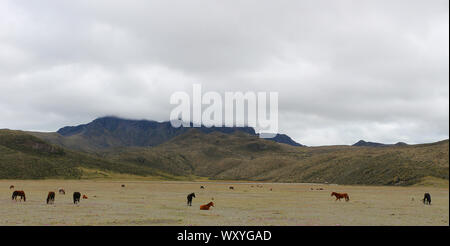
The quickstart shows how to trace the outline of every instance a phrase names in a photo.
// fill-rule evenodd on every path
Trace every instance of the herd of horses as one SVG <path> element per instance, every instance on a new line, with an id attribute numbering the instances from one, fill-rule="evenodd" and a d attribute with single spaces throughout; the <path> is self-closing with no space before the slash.
<path id="1" fill-rule="evenodd" d="M 26 196 L 24 190 L 14 190 L 12 194 L 12 200 L 17 201 L 17 197 L 20 197 L 20 201 L 26 201 Z M 334 195 L 336 199 L 335 201 L 339 201 L 343 198 L 347 203 L 350 199 L 348 193 L 342 193 L 332 192 L 331 194 L 332 198 Z M 82 196 L 80 192 L 73 192 L 73 203 L 75 204 L 79 203 L 81 198 L 88 199 L 88 198 L 84 193 Z M 54 204 L 56 194 L 52 191 L 50 191 L 47 196 L 46 203 L 49 204 Z M 431 196 L 429 193 L 425 193 L 422 200 L 424 204 L 431 205 Z M 212 207 L 214 207 L 214 203 L 212 201 L 207 204 L 201 205 L 199 210 L 208 210 Z M 195 193 L 190 193 L 187 197 L 187 205 L 192 207 L 192 201 L 195 197 Z M 65 190 L 62 188 L 58 188 L 58 193 L 65 196 Z M 229 186 L 229 190 L 234 190 L 234 186 Z M 13 189 L 16 187 L 12 184 L 9 189 Z M 200 189 L 205 189 L 205 186 L 200 186 Z M 121 187 L 123 188 L 126 186 L 122 183 Z M 259 184 L 257 187 L 262 188 Z M 323 188 L 319 188 L 321 189 L 316 190 L 323 190 Z M 269 189 L 272 191 L 272 188 Z M 313 188 L 310 189 L 313 190 Z"/>
<path id="2" fill-rule="evenodd" d="M 20 201 L 24 200 L 22 201 L 26 202 L 26 196 L 24 191 L 22 190 L 14 190 L 12 194 L 12 200 L 17 201 L 17 198 L 20 197 Z M 47 196 L 46 203 L 49 204 L 53 204 L 55 200 L 56 193 L 52 191 L 50 191 Z M 80 202 L 81 194 L 80 192 L 74 192 L 73 195 L 73 203 L 76 204 Z M 65 195 L 65 191 L 63 188 L 59 188 L 58 191 L 59 194 L 64 195 Z M 82 199 L 87 199 L 89 198 L 85 195 L 83 195 Z M 11 184 L 10 189 L 14 189 L 15 188 L 13 184 L 12 186 Z"/>

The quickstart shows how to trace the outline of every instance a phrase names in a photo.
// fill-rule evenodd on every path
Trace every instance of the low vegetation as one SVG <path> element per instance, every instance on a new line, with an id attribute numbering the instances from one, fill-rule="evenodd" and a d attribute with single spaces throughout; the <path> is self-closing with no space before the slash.
<path id="1" fill-rule="evenodd" d="M 0 178 L 17 179 L 56 178 L 107 178 L 131 175 L 130 178 L 143 177 L 154 179 L 181 180 L 204 179 L 285 182 L 300 182 L 377 185 L 411 185 L 425 182 L 430 179 L 440 183 L 449 181 L 449 144 L 448 140 L 430 144 L 412 145 L 397 145 L 386 147 L 336 146 L 312 147 L 297 147 L 266 140 L 241 132 L 227 134 L 219 132 L 205 133 L 191 128 L 189 131 L 155 147 L 132 147 L 112 148 L 100 150 L 92 149 L 88 152 L 81 152 L 50 144 L 37 137 L 36 133 L 30 134 L 18 131 L 0 130 Z"/>

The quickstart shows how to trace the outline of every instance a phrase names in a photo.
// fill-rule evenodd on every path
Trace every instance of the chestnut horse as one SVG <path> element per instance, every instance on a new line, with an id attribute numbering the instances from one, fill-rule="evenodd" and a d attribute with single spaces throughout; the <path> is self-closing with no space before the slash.
<path id="1" fill-rule="evenodd" d="M 340 193 L 332 192 L 331 195 L 332 196 L 334 195 L 336 197 L 336 201 L 342 199 L 340 198 L 345 198 L 346 202 L 350 201 L 349 200 L 349 197 L 347 193 Z"/>
<path id="2" fill-rule="evenodd" d="M 14 185 L 12 185 L 8 188 L 10 189 L 14 189 L 15 188 Z"/>
<path id="3" fill-rule="evenodd" d="M 20 196 L 20 201 L 22 201 L 22 197 L 25 202 L 26 200 L 26 199 L 24 191 L 14 191 L 12 195 L 12 200 L 16 200 L 17 196 Z"/>
<path id="4" fill-rule="evenodd" d="M 63 188 L 59 188 L 59 191 L 58 189 L 59 194 L 65 195 L 65 190 Z"/>
<path id="5" fill-rule="evenodd" d="M 209 202 L 209 203 L 205 205 L 201 205 L 200 208 L 200 210 L 209 210 L 212 205 L 214 208 L 214 203 L 213 202 Z"/>
<path id="6" fill-rule="evenodd" d="M 55 192 L 50 191 L 48 194 L 47 199 L 47 204 L 52 203 L 53 205 L 55 198 Z"/>

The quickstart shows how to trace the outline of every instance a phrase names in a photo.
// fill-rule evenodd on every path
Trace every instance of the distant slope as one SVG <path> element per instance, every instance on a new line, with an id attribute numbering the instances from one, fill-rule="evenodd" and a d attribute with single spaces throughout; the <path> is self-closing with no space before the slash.
<path id="1" fill-rule="evenodd" d="M 42 133 L 36 132 L 31 134 L 44 139 L 52 143 L 72 149 L 90 152 L 102 150 L 109 148 L 139 146 L 137 147 L 155 146 L 165 142 L 188 131 L 192 127 L 185 127 L 173 128 L 170 122 L 160 122 L 144 120 L 131 120 L 114 117 L 103 117 L 95 120 L 87 124 L 76 126 L 63 127 L 55 133 Z M 251 135 L 257 135 L 252 127 L 214 127 L 208 128 L 203 126 L 198 128 L 202 133 L 221 132 L 227 134 L 231 134 L 237 131 L 244 132 Z M 302 146 L 283 134 L 278 134 L 276 137 L 269 140 L 289 144 L 295 146 Z"/>
<path id="2" fill-rule="evenodd" d="M 448 180 L 449 166 L 448 140 L 431 144 L 403 146 L 395 146 L 384 148 L 340 146 L 298 148 L 284 144 L 280 144 L 243 133 L 228 134 L 218 133 L 205 134 L 200 131 L 194 129 L 165 143 L 152 148 L 130 148 L 108 152 L 105 157 L 113 161 L 134 163 L 162 170 L 177 175 L 194 175 L 208 177 L 215 179 L 226 179 L 283 182 L 323 182 L 343 184 L 402 185 L 410 185 L 420 182 L 424 177 L 429 176 Z"/>
<path id="3" fill-rule="evenodd" d="M 409 145 L 390 145 L 382 147 L 364 146 L 349 146 L 297 147 L 260 138 L 256 135 L 242 131 L 226 132 L 214 131 L 206 133 L 200 128 L 191 128 L 157 146 L 143 147 L 138 146 L 101 148 L 89 154 L 82 153 L 53 145 L 37 137 L 40 133 L 29 134 L 21 131 L 0 130 L 0 178 L 79 178 L 93 173 L 112 172 L 144 176 L 155 176 L 167 179 L 186 177 L 204 177 L 214 179 L 283 182 L 305 182 L 376 185 L 410 185 L 423 183 L 427 180 L 438 180 L 442 183 L 449 179 L 449 140 L 429 144 Z M 70 136 L 70 141 L 91 145 L 89 140 L 75 134 Z M 43 134 L 53 137 L 55 141 L 64 141 L 67 145 L 67 138 L 57 133 Z"/>
<path id="4" fill-rule="evenodd" d="M 365 147 L 380 147 L 397 146 L 404 146 L 409 145 L 403 142 L 399 142 L 395 144 L 386 144 L 374 142 L 367 142 L 363 140 L 361 140 L 356 143 L 352 145 L 354 146 Z"/>
<path id="5" fill-rule="evenodd" d="M 21 131 L 0 130 L 0 179 L 29 179 L 52 178 L 67 178 L 76 179 L 83 176 L 82 168 L 108 171 L 112 172 L 133 174 L 143 176 L 147 175 L 164 176 L 163 172 L 146 167 L 125 163 L 116 163 L 97 157 L 79 153 L 61 148 L 50 144 L 36 137 Z"/>

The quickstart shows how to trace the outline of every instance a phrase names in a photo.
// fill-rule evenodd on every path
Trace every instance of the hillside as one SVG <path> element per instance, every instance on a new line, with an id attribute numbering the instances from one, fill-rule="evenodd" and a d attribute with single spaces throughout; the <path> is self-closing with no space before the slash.
<path id="1" fill-rule="evenodd" d="M 0 130 L 0 179 L 29 179 L 52 178 L 65 178 L 76 179 L 85 176 L 83 170 L 102 170 L 106 172 L 123 173 L 138 175 L 165 176 L 165 174 L 157 170 L 147 167 L 124 163 L 116 163 L 101 158 L 79 153 L 50 144 L 40 139 L 25 132 L 20 131 Z"/>
<path id="2" fill-rule="evenodd" d="M 20 179 L 49 178 L 71 178 L 92 177 L 109 173 L 140 176 L 155 177 L 160 179 L 203 178 L 222 180 L 239 180 L 285 182 L 301 182 L 378 185 L 409 185 L 426 183 L 430 180 L 445 180 L 441 184 L 449 181 L 449 140 L 429 144 L 411 145 L 391 145 L 382 147 L 350 146 L 299 147 L 259 138 L 258 136 L 241 131 L 226 133 L 218 131 L 206 133 L 196 128 L 191 128 L 184 133 L 174 137 L 161 144 L 151 147 L 111 147 L 92 150 L 90 154 L 51 144 L 37 137 L 39 133 L 30 134 L 20 131 L 0 130 L 0 178 Z M 55 139 L 61 138 L 61 134 L 53 133 Z"/>
<path id="3" fill-rule="evenodd" d="M 94 152 L 104 150 L 110 148 L 133 147 L 142 147 L 155 146 L 163 143 L 192 129 L 192 127 L 185 127 L 173 128 L 170 122 L 160 122 L 145 120 L 132 120 L 113 117 L 103 117 L 86 124 L 75 126 L 69 126 L 61 128 L 55 133 L 49 133 L 33 132 L 32 134 L 47 141 L 70 149 L 88 152 Z M 219 132 L 227 134 L 231 134 L 238 131 L 257 136 L 254 129 L 250 127 L 213 127 L 209 128 L 203 126 L 195 128 L 204 133 Z M 303 146 L 284 134 L 278 134 L 270 140 L 295 146 Z"/>
<path id="4" fill-rule="evenodd" d="M 448 180 L 449 174 L 449 163 L 448 140 L 430 144 L 385 147 L 387 148 L 343 146 L 309 147 L 295 147 L 284 144 L 280 144 L 243 133 L 227 134 L 216 132 L 207 134 L 192 128 L 192 130 L 161 145 L 151 148 L 130 148 L 109 152 L 104 156 L 113 161 L 133 163 L 158 169 L 177 175 L 194 175 L 208 177 L 213 179 L 266 181 L 281 182 L 310 182 L 348 184 L 399 185 L 410 185 L 420 182 L 425 177 L 429 176 Z"/>

